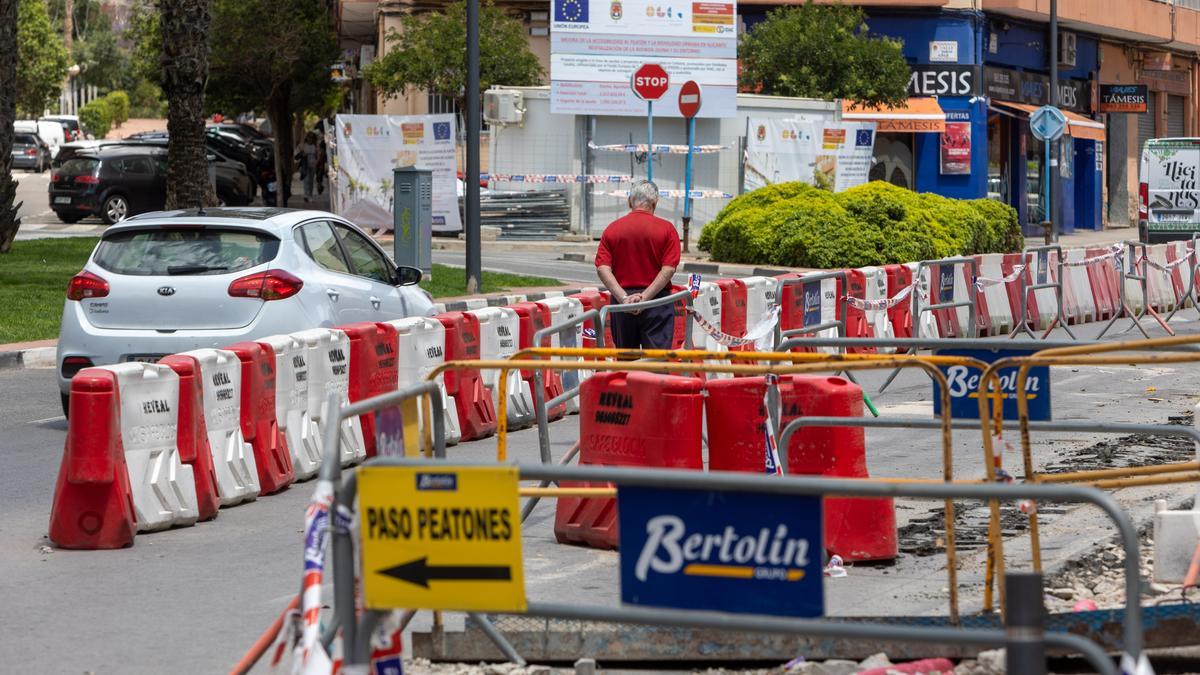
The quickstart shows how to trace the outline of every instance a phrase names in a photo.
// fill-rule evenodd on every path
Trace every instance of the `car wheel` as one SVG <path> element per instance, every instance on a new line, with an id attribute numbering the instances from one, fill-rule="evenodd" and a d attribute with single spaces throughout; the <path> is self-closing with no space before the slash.
<path id="1" fill-rule="evenodd" d="M 129 205 L 127 200 L 123 195 L 115 194 L 109 196 L 104 202 L 101 212 L 101 218 L 105 223 L 110 225 L 121 221 L 125 219 L 129 213 Z"/>
<path id="2" fill-rule="evenodd" d="M 69 418 L 69 406 L 70 400 L 68 394 L 64 394 L 60 392 L 61 401 L 61 405 L 64 417 Z"/>
<path id="3" fill-rule="evenodd" d="M 61 222 L 68 224 L 73 224 L 79 222 L 83 216 L 75 214 L 69 214 L 57 213 L 56 215 Z"/>

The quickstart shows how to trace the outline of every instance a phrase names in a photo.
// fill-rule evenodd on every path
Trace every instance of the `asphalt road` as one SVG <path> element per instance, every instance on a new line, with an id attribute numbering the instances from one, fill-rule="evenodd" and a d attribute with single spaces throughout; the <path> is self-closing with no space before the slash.
<path id="1" fill-rule="evenodd" d="M 0 589 L 10 621 L 0 635 L 0 653 L 31 672 L 210 673 L 228 669 L 296 592 L 300 583 L 303 513 L 313 485 L 301 483 L 280 494 L 222 511 L 218 519 L 194 527 L 138 536 L 133 548 L 116 551 L 69 551 L 52 549 L 45 538 L 54 484 L 66 432 L 51 370 L 0 371 L 0 513 Z M 1053 378 L 1055 419 L 1156 422 L 1190 411 L 1199 398 L 1200 378 L 1194 365 L 1056 369 Z M 615 606 L 618 597 L 617 554 L 557 545 L 552 535 L 553 505 L 540 505 L 524 528 L 525 570 L 529 598 Z M 829 614 L 945 613 L 944 558 L 905 556 L 890 568 L 854 567 L 849 578 L 827 581 Z M 874 476 L 941 478 L 941 447 L 936 433 L 911 430 L 872 430 L 867 434 L 868 466 Z M 1043 533 L 1048 568 L 1112 536 L 1112 526 L 1091 510 L 1080 506 L 1044 516 Z M 884 415 L 931 415 L 931 387 L 923 375 L 907 372 L 874 401 Z M 1037 465 L 1072 460 L 1072 451 L 1103 438 L 1098 434 L 1048 434 L 1034 439 Z M 1190 486 L 1123 490 L 1117 496 L 1141 522 L 1147 519 L 1155 497 L 1177 503 L 1190 496 Z M 953 455 L 956 476 L 981 476 L 979 435 L 965 431 L 955 433 Z M 982 575 L 981 552 L 964 554 L 960 573 L 964 612 L 978 610 Z M 577 416 L 551 424 L 554 457 L 562 457 L 578 434 Z M 510 457 L 520 461 L 537 460 L 535 434 L 527 429 L 511 436 Z M 494 439 L 452 447 L 451 459 L 494 459 Z M 896 512 L 901 525 L 928 514 L 935 504 L 901 501 Z M 876 391 L 884 373 L 860 376 L 870 393 Z M 1010 560 L 1027 560 L 1019 539 L 1009 547 Z M 1006 468 L 1019 473 L 1020 455 L 1005 454 Z M 1180 332 L 1198 333 L 1196 322 L 1178 323 Z M 447 626 L 452 629 L 462 619 L 449 614 Z M 1093 325 L 1078 331 L 1086 336 L 1099 330 Z M 413 628 L 429 625 L 422 613 Z"/>
<path id="2" fill-rule="evenodd" d="M 48 197 L 48 189 L 51 172 L 48 170 L 42 173 L 16 172 L 14 176 L 18 183 L 15 201 L 21 203 L 18 215 L 24 224 L 61 224 L 49 206 Z M 99 224 L 100 220 L 96 218 L 83 221 L 84 222 Z"/>

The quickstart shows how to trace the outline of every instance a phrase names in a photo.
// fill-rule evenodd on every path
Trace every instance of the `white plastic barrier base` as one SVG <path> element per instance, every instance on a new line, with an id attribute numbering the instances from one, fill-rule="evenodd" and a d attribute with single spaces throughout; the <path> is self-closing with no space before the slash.
<path id="1" fill-rule="evenodd" d="M 322 445 L 321 454 L 325 453 L 324 442 L 326 426 L 333 413 L 328 408 L 330 395 L 336 395 L 338 406 L 348 406 L 350 341 L 342 330 L 320 328 L 292 333 L 292 337 L 304 344 L 307 356 L 309 391 L 308 413 L 316 423 L 319 438 Z M 366 453 L 361 421 L 358 417 L 343 420 L 340 430 L 339 457 L 342 466 L 350 466 L 365 459 Z"/>
<path id="2" fill-rule="evenodd" d="M 986 329 L 991 336 L 1008 336 L 1016 325 L 1008 295 L 1009 285 L 1004 283 L 985 285 L 982 292 L 987 309 L 987 326 L 979 326 Z M 1006 278 L 1003 268 L 1004 254 L 986 254 L 978 256 L 978 277 L 996 280 Z M 1011 283 L 1019 287 L 1019 279 Z M 980 314 L 980 321 L 984 320 Z"/>
<path id="3" fill-rule="evenodd" d="M 505 359 L 516 353 L 519 333 L 519 318 L 515 311 L 506 307 L 492 307 L 468 312 L 478 317 L 480 325 L 481 347 L 480 356 L 481 360 Z M 534 401 L 530 386 L 521 376 L 520 370 L 510 370 L 507 377 L 507 397 L 506 416 L 508 429 L 518 429 L 530 426 L 535 423 Z M 499 393 L 498 382 L 501 371 L 489 369 L 481 371 L 482 381 L 491 394 L 497 411 L 499 411 Z"/>
<path id="4" fill-rule="evenodd" d="M 548 308 L 550 313 L 550 326 L 558 325 L 577 318 L 582 315 L 584 309 L 581 301 L 571 297 L 547 297 L 537 303 Z M 556 333 L 551 336 L 551 347 L 580 347 L 582 343 L 582 324 L 578 324 L 566 337 Z M 582 380 L 580 371 L 569 371 L 563 370 L 561 374 L 563 391 L 568 391 L 577 387 Z M 573 414 L 579 412 L 578 396 L 568 401 L 566 405 L 567 412 Z M 581 361 L 577 359 L 554 359 L 568 361 Z"/>
<path id="5" fill-rule="evenodd" d="M 775 294 L 778 280 L 769 277 L 753 276 L 742 279 L 747 291 L 747 311 L 746 326 L 748 330 L 757 325 L 766 317 L 768 313 L 778 302 Z"/>
<path id="6" fill-rule="evenodd" d="M 1154 569 L 1153 574 L 1155 582 L 1174 584 L 1182 583 L 1185 579 L 1197 544 L 1200 540 L 1200 511 L 1167 511 L 1165 500 L 1157 500 L 1153 523 L 1154 550 L 1153 555 Z"/>
<path id="7" fill-rule="evenodd" d="M 919 299 L 918 303 L 919 317 L 914 315 L 911 319 L 914 323 L 914 336 L 921 339 L 934 338 L 941 338 L 940 330 L 933 312 L 925 311 L 919 309 L 931 305 L 930 282 L 931 270 L 928 266 L 922 269 L 918 278 L 919 263 L 905 263 L 917 282 L 917 286 L 914 290 L 918 295 Z"/>
<path id="8" fill-rule="evenodd" d="M 319 433 L 308 412 L 309 392 L 307 357 L 307 347 L 299 340 L 289 335 L 274 335 L 256 341 L 270 346 L 275 353 L 276 375 L 276 414 L 279 427 L 285 433 L 291 456 L 296 480 L 303 480 L 314 477 L 318 472 L 321 458 Z"/>
<path id="9" fill-rule="evenodd" d="M 116 375 L 121 403 L 121 434 L 139 532 L 150 531 L 194 524 L 199 519 L 193 467 L 180 462 L 177 440 L 179 377 L 170 367 L 156 364 L 124 363 L 103 367 Z"/>
<path id="10" fill-rule="evenodd" d="M 1064 294 L 1069 296 L 1066 315 L 1069 321 L 1077 323 L 1093 322 L 1098 320 L 1097 306 L 1088 272 L 1088 267 L 1084 265 L 1068 265 L 1063 268 L 1063 274 Z M 1069 249 L 1064 252 L 1064 258 L 1067 263 L 1080 262 L 1087 258 L 1086 249 Z"/>
<path id="11" fill-rule="evenodd" d="M 865 300 L 870 301 L 877 301 L 889 299 L 886 270 L 881 267 L 865 267 L 858 269 L 865 277 Z M 886 309 L 866 309 L 865 314 L 867 323 L 874 337 L 878 339 L 891 339 L 895 337 L 894 330 Z"/>
<path id="12" fill-rule="evenodd" d="M 238 356 L 232 351 L 205 348 L 186 352 L 180 355 L 196 359 L 203 385 L 203 413 L 217 480 L 218 495 L 222 506 L 229 506 L 256 499 L 260 492 L 260 485 L 252 446 L 245 441 L 240 422 L 241 382 L 242 365 Z"/>
<path id="13" fill-rule="evenodd" d="M 710 282 L 701 282 L 699 292 L 693 303 L 693 307 L 706 322 L 720 329 L 722 312 L 722 297 L 720 287 Z M 728 352 L 728 347 L 721 344 L 704 332 L 693 319 L 691 332 L 694 348 L 716 352 Z M 722 379 L 731 378 L 732 374 L 724 373 L 709 373 L 704 376 L 710 379 Z M 707 363 L 728 363 L 728 361 L 720 361 L 714 360 Z"/>
<path id="14" fill-rule="evenodd" d="M 439 320 L 427 317 L 414 317 L 386 322 L 397 329 L 397 348 L 398 384 L 402 387 L 422 382 L 433 369 L 445 361 L 445 328 Z M 437 384 L 441 392 L 444 412 L 443 420 L 446 444 L 453 446 L 461 441 L 461 427 L 454 399 L 447 394 L 443 377 L 437 377 Z"/>

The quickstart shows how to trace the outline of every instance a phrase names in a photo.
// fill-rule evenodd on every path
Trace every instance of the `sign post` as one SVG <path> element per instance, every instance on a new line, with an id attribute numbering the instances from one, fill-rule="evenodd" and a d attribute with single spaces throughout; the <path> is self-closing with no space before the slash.
<path id="1" fill-rule="evenodd" d="M 1068 123 L 1067 119 L 1060 109 L 1052 105 L 1045 105 L 1030 114 L 1029 124 L 1033 135 L 1044 142 L 1044 148 L 1045 158 L 1044 163 L 1045 179 L 1043 189 L 1043 199 L 1044 223 L 1050 226 L 1047 230 L 1047 245 L 1052 239 L 1057 239 L 1057 232 L 1050 232 L 1053 228 L 1053 210 L 1051 202 L 1051 189 L 1054 173 L 1058 167 L 1051 167 L 1051 147 L 1063 136 Z"/>
<path id="2" fill-rule="evenodd" d="M 641 99 L 647 101 L 648 135 L 648 180 L 653 181 L 653 102 L 663 96 L 669 87 L 669 80 L 667 72 L 658 64 L 647 63 L 639 67 L 631 76 L 631 87 L 634 93 Z"/>
<path id="3" fill-rule="evenodd" d="M 691 218 L 692 202 L 692 168 L 694 144 L 695 117 L 702 105 L 701 88 L 693 79 L 683 83 L 679 93 L 678 102 L 680 112 L 687 121 L 687 141 L 688 147 L 685 170 L 685 191 L 684 214 L 682 219 L 683 229 L 683 235 L 682 248 L 684 252 L 689 252 L 689 230 Z"/>

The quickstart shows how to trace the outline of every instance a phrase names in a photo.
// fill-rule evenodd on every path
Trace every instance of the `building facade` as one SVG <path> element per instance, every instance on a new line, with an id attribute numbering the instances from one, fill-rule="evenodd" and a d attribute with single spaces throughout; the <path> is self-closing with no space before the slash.
<path id="1" fill-rule="evenodd" d="M 937 132 L 880 127 L 872 178 L 958 198 L 993 198 L 1014 206 L 1027 233 L 1037 234 L 1046 216 L 1042 188 L 1047 170 L 1058 171 L 1061 190 L 1056 217 L 1064 232 L 1136 225 L 1140 148 L 1149 137 L 1198 135 L 1196 95 L 1200 74 L 1194 55 L 1200 50 L 1200 0 L 1180 0 L 1170 4 L 1152 0 L 1059 0 L 1059 53 L 1049 55 L 1048 4 L 1045 0 L 868 0 L 858 3 L 866 9 L 870 33 L 900 40 L 913 72 L 909 93 L 914 97 L 935 99 L 946 120 Z M 387 34 L 400 29 L 403 14 L 431 9 L 412 0 L 339 0 L 337 10 L 346 56 L 360 66 L 388 50 Z M 1068 133 L 1060 142 L 1056 167 L 1046 161 L 1044 144 L 1033 136 L 1028 123 L 1030 112 L 1049 102 L 1050 58 L 1058 59 L 1059 103 L 1069 117 Z M 353 107 L 357 112 L 405 114 L 452 111 L 449 103 L 416 91 L 394 98 L 383 97 L 359 80 L 352 81 Z M 506 1 L 498 3 L 525 25 L 531 48 L 549 72 L 549 1 Z M 1102 85 L 1139 85 L 1147 88 L 1146 112 L 1102 112 L 1099 95 Z M 782 4 L 777 0 L 742 0 L 737 9 L 742 30 L 764 19 L 769 10 Z"/>

